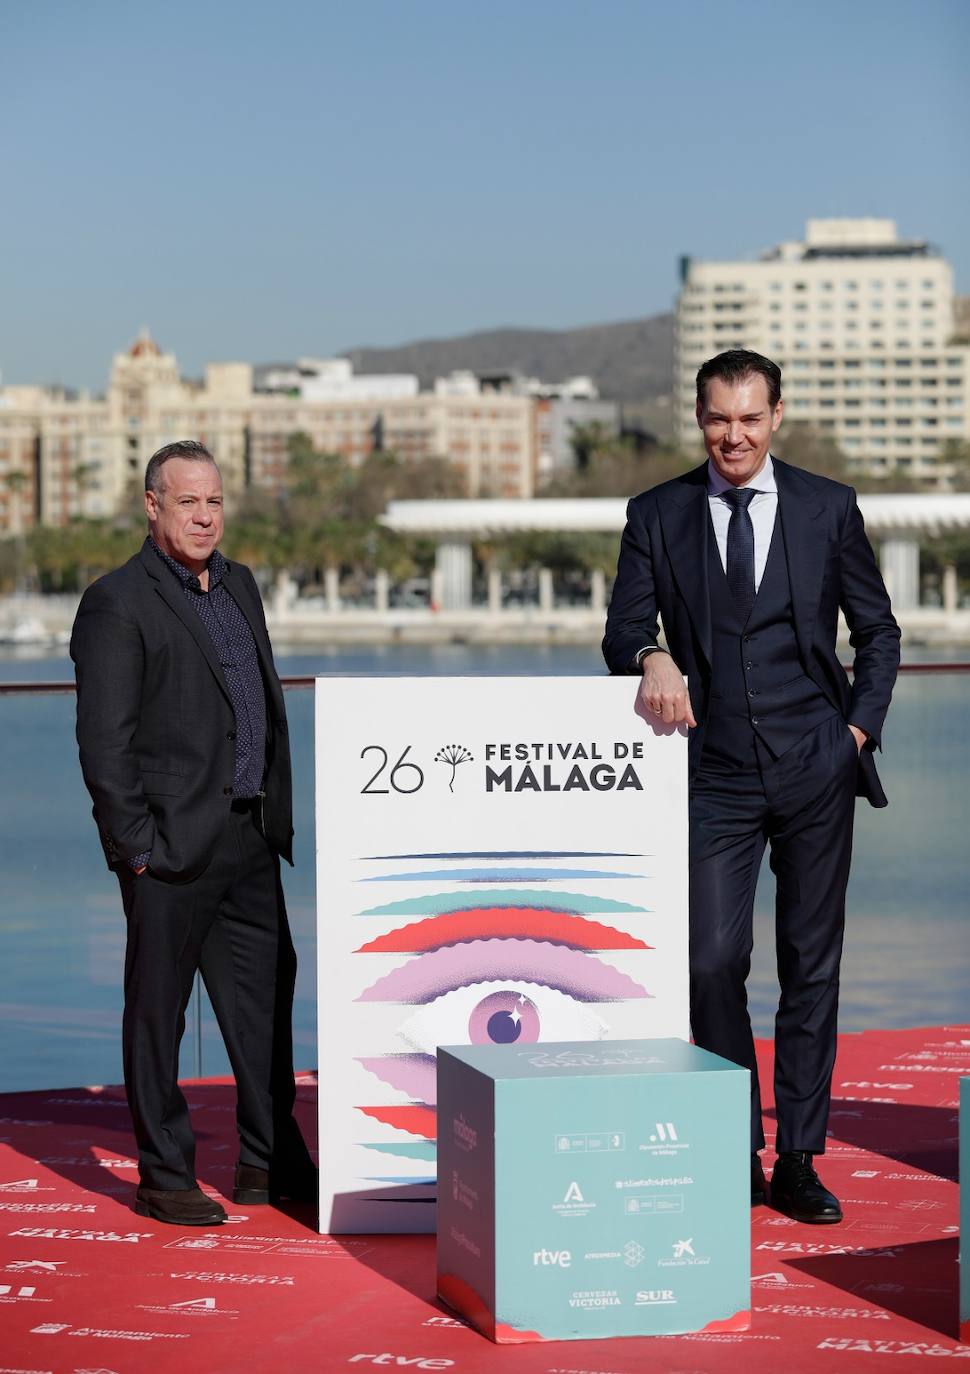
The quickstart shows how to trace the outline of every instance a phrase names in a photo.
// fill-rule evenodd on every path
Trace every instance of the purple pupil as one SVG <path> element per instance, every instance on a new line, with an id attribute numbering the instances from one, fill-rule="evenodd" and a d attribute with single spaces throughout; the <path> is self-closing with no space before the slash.
<path id="1" fill-rule="evenodd" d="M 541 1023 L 538 1008 L 530 998 L 514 989 L 507 989 L 484 996 L 476 1005 L 469 1018 L 468 1034 L 471 1044 L 512 1044 L 520 1041 L 524 1044 L 533 1043 L 539 1040 Z"/>
<path id="2" fill-rule="evenodd" d="M 521 1018 L 513 1018 L 511 1012 L 503 1010 L 494 1013 L 487 1022 L 487 1032 L 492 1042 L 500 1044 L 512 1043 L 519 1038 L 522 1028 Z"/>

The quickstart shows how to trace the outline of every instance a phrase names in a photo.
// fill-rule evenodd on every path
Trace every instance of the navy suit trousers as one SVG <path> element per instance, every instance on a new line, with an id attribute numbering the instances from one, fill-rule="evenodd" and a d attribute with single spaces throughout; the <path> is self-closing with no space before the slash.
<path id="1" fill-rule="evenodd" d="M 695 1043 L 751 1070 L 751 1150 L 764 1147 L 759 1083 L 745 987 L 753 943 L 752 920 L 756 883 L 766 844 L 776 882 L 776 950 L 780 997 L 775 1026 L 776 1149 L 823 1153 L 837 1038 L 837 1008 L 846 893 L 850 862 L 857 770 L 857 745 L 844 720 L 833 714 L 776 760 L 750 730 L 730 751 L 707 744 L 690 788 L 690 970 L 691 1020 Z"/>

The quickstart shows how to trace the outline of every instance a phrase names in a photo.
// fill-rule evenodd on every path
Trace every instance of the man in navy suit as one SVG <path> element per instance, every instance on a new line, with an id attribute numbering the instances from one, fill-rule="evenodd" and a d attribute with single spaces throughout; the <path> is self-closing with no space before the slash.
<path id="1" fill-rule="evenodd" d="M 776 881 L 776 941 L 780 998 L 775 1029 L 776 1162 L 771 1185 L 772 1204 L 798 1221 L 839 1222 L 840 1202 L 819 1180 L 812 1159 L 824 1151 L 837 1033 L 838 986 L 855 797 L 862 794 L 876 808 L 887 805 L 874 762 L 898 667 L 900 634 L 851 488 L 780 462 L 768 452 L 783 415 L 780 368 L 770 360 L 748 350 L 732 350 L 707 361 L 697 373 L 697 419 L 708 456 L 707 463 L 630 501 L 602 651 L 612 672 L 642 674 L 641 699 L 648 712 L 689 727 L 690 919 L 691 1024 L 695 1042 L 751 1070 L 751 1202 L 764 1202 L 766 1186 L 758 1152 L 764 1147 L 757 1068 L 745 988 L 750 963 L 754 891 L 766 843 Z M 839 610 L 843 611 L 855 654 L 851 684 L 835 653 Z M 667 648 L 657 643 L 661 620 Z"/>

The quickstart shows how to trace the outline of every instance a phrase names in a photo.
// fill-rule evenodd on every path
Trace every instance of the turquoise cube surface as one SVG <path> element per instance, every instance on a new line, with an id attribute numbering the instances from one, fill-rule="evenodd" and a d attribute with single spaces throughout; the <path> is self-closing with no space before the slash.
<path id="1" fill-rule="evenodd" d="M 573 1339 L 747 1329 L 750 1319 L 749 1072 L 678 1039 L 440 1047 L 438 1053 L 438 1295 L 496 1342 Z"/>
<path id="2" fill-rule="evenodd" d="M 960 1079 L 960 1345 L 970 1344 L 970 1079 Z"/>

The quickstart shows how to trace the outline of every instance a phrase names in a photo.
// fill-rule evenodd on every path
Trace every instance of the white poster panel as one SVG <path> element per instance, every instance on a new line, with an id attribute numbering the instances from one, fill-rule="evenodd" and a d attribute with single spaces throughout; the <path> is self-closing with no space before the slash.
<path id="1" fill-rule="evenodd" d="M 645 719 L 637 707 L 638 678 L 346 678 L 322 677 L 316 683 L 316 768 L 321 1230 L 335 1233 L 432 1231 L 435 1219 L 435 1054 L 437 1045 L 687 1036 L 687 763 L 685 734 Z"/>

